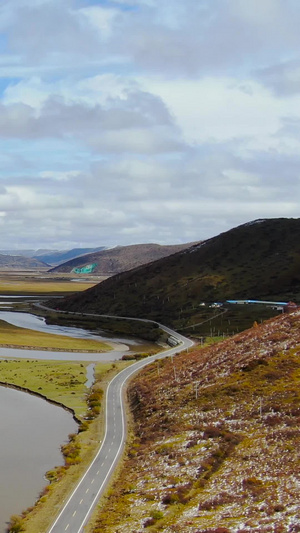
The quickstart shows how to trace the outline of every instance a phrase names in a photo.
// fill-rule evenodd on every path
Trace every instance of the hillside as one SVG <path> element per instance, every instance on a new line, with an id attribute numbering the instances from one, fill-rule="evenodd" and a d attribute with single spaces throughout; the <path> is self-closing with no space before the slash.
<path id="1" fill-rule="evenodd" d="M 0 254 L 0 268 L 9 269 L 28 269 L 45 268 L 49 265 L 37 259 L 23 256 L 6 255 Z"/>
<path id="2" fill-rule="evenodd" d="M 300 311 L 289 315 L 282 315 L 209 348 L 196 348 L 191 351 L 150 365 L 131 382 L 128 395 L 134 420 L 134 435 L 127 449 L 128 453 L 114 486 L 101 507 L 97 522 L 90 531 L 94 533 L 139 533 L 143 531 L 173 533 L 293 533 L 300 532 L 300 467 L 298 454 L 300 443 Z"/>
<path id="3" fill-rule="evenodd" d="M 82 293 L 59 302 L 59 308 L 66 310 L 112 314 L 152 318 L 179 327 L 192 323 L 196 323 L 203 319 L 202 308 L 198 306 L 202 301 L 209 302 L 223 301 L 234 298 L 300 300 L 300 219 L 280 219 L 260 220 L 245 224 L 169 257 L 115 276 Z"/>
<path id="4" fill-rule="evenodd" d="M 51 270 L 51 272 L 71 272 L 75 269 L 80 269 L 92 264 L 94 265 L 93 272 L 105 276 L 109 276 L 123 272 L 170 255 L 187 248 L 192 245 L 190 244 L 164 246 L 156 244 L 142 244 L 126 246 L 121 246 L 92 253 L 71 260 Z"/>

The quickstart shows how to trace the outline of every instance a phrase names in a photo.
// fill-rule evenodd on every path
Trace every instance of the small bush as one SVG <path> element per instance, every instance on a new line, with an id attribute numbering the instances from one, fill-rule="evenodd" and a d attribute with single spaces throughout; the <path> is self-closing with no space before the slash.
<path id="1" fill-rule="evenodd" d="M 16 515 L 12 515 L 14 516 L 11 516 L 9 525 L 7 531 L 10 533 L 18 533 L 24 531 L 25 531 L 24 524 L 22 517 Z"/>
<path id="2" fill-rule="evenodd" d="M 163 514 L 161 511 L 157 510 L 153 510 L 150 514 L 151 514 L 151 518 L 148 518 L 144 523 L 144 528 L 149 527 L 155 524 L 158 520 L 162 519 L 164 515 Z"/>
<path id="3" fill-rule="evenodd" d="M 62 446 L 61 447 L 62 454 L 64 455 L 66 465 L 74 465 L 80 463 L 81 460 L 80 455 L 81 446 L 80 445 L 76 440 L 76 434 L 71 434 L 73 435 L 69 435 L 70 441 L 70 442 Z"/>
<path id="4" fill-rule="evenodd" d="M 243 487 L 248 490 L 250 491 L 250 492 L 253 497 L 257 497 L 261 495 L 264 490 L 263 483 L 262 481 L 254 477 L 249 477 L 251 478 L 244 479 L 243 482 Z"/>
<path id="5" fill-rule="evenodd" d="M 248 364 L 242 367 L 241 370 L 245 372 L 250 372 L 260 366 L 268 366 L 268 362 L 264 359 L 255 359 L 257 360 L 253 360 Z"/>
<path id="6" fill-rule="evenodd" d="M 200 503 L 198 509 L 201 510 L 210 510 L 223 505 L 232 503 L 235 499 L 236 498 L 232 495 L 226 492 L 222 492 L 219 494 L 214 498 Z"/>
<path id="7" fill-rule="evenodd" d="M 222 430 L 214 426 L 207 426 L 204 431 L 204 433 L 203 438 L 206 439 L 217 438 L 222 436 Z"/>

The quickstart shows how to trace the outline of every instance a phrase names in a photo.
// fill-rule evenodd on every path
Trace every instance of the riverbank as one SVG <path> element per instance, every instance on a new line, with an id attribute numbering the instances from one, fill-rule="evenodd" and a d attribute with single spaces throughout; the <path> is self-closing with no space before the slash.
<path id="1" fill-rule="evenodd" d="M 53 513 L 61 506 L 61 501 L 67 497 L 70 489 L 83 474 L 90 463 L 99 446 L 103 435 L 104 422 L 103 417 L 103 404 L 99 408 L 99 412 L 95 418 L 85 422 L 86 417 L 89 410 L 89 391 L 86 387 L 86 370 L 88 363 L 80 362 L 76 363 L 61 361 L 49 361 L 1 360 L 0 365 L 1 380 L 8 382 L 11 387 L 26 388 L 28 392 L 41 395 L 46 399 L 71 409 L 80 423 L 86 422 L 76 436 L 76 445 L 80 451 L 80 460 L 64 467 L 59 467 L 46 475 L 51 484 L 45 486 L 37 502 L 33 502 L 33 506 L 24 513 L 22 521 L 24 532 L 33 533 L 39 533 L 47 530 L 53 518 Z M 93 391 L 105 391 L 107 382 L 117 373 L 129 364 L 125 362 L 119 361 L 115 363 L 99 363 L 95 365 L 94 375 L 95 379 Z M 70 435 L 72 444 L 75 438 Z"/>
<path id="2" fill-rule="evenodd" d="M 89 352 L 107 352 L 112 349 L 109 343 L 102 342 L 98 340 L 90 339 L 71 338 L 64 335 L 55 335 L 32 330 L 17 326 L 0 319 L 0 346 L 10 348 L 14 347 L 18 348 L 51 350 L 60 351 Z"/>

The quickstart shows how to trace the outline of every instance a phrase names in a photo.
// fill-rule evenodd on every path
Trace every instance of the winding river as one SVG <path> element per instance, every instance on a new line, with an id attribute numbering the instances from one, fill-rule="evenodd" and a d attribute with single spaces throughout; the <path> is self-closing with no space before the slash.
<path id="1" fill-rule="evenodd" d="M 57 335 L 61 335 L 75 338 L 99 340 L 99 342 L 106 342 L 112 347 L 111 351 L 107 352 L 92 353 L 52 351 L 38 350 L 31 350 L 12 348 L 6 348 L 0 347 L 0 358 L 6 357 L 27 358 L 57 360 L 88 361 L 114 361 L 122 358 L 123 355 L 129 353 L 131 348 L 144 345 L 144 341 L 137 339 L 131 339 L 120 337 L 111 337 L 96 335 L 87 330 L 81 328 L 53 325 L 47 325 L 44 318 L 33 314 L 9 311 L 0 311 L 0 319 L 14 325 L 19 327 Z"/>

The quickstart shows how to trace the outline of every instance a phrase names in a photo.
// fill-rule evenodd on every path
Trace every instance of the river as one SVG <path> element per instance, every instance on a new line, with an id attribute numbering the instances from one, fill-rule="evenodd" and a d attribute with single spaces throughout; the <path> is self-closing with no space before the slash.
<path id="1" fill-rule="evenodd" d="M 77 431 L 77 425 L 70 413 L 63 409 L 33 395 L 0 386 L 0 470 L 1 474 L 0 495 L 0 532 L 4 533 L 11 515 L 20 513 L 25 509 L 32 506 L 47 483 L 44 476 L 46 472 L 56 466 L 64 464 L 63 457 L 60 450 L 60 446 L 68 441 L 68 435 Z"/>
<path id="2" fill-rule="evenodd" d="M 77 431 L 77 425 L 69 412 L 32 395 L 11 389 L 0 387 L 0 471 L 1 475 L 0 494 L 0 533 L 4 533 L 11 514 L 18 514 L 33 504 L 47 483 L 44 477 L 45 473 L 54 467 L 63 464 L 63 457 L 59 447 L 68 440 L 68 435 Z M 84 361 L 91 361 L 91 365 L 87 366 L 87 386 L 92 386 L 94 367 L 93 361 L 113 361 L 121 358 L 123 354 L 129 353 L 131 347 L 142 345 L 143 341 L 124 338 L 111 338 L 97 335 L 81 328 L 51 325 L 47 325 L 44 318 L 28 313 L 1 310 L 0 319 L 16 326 L 23 328 L 76 338 L 96 339 L 102 342 L 108 342 L 112 347 L 111 352 L 101 353 L 87 353 L 17 349 L 0 347 L 0 358 L 14 357 L 15 358 Z"/>
<path id="3" fill-rule="evenodd" d="M 60 450 L 60 446 L 68 441 L 68 435 L 77 431 L 77 425 L 70 413 L 35 396 L 11 389 L 0 387 L 0 471 L 1 475 L 0 494 L 0 533 L 4 533 L 11 514 L 18 514 L 33 504 L 47 483 L 44 477 L 45 473 L 54 467 L 63 464 L 63 457 Z M 105 353 L 87 353 L 17 349 L 0 347 L 0 358 L 8 357 L 23 358 L 82 361 L 112 361 L 121 358 L 123 354 L 128 353 L 131 347 L 143 344 L 143 341 L 123 338 L 112 338 L 99 336 L 81 328 L 51 325 L 47 325 L 44 318 L 28 313 L 24 313 L 1 310 L 0 319 L 16 326 L 23 328 L 76 338 L 96 339 L 102 342 L 108 342 L 112 347 L 112 351 Z M 93 380 L 94 364 L 87 366 L 87 386 L 91 386 Z"/>
<path id="4" fill-rule="evenodd" d="M 112 347 L 111 351 L 107 352 L 92 353 L 52 351 L 42 350 L 30 350 L 14 348 L 8 348 L 0 347 L 0 358 L 7 357 L 43 359 L 53 360 L 92 361 L 114 361 L 122 358 L 123 355 L 130 353 L 130 349 L 139 346 L 144 347 L 145 342 L 138 339 L 130 339 L 123 337 L 111 337 L 96 335 L 87 330 L 80 328 L 66 326 L 48 325 L 44 318 L 33 314 L 9 311 L 0 311 L 0 319 L 16 326 L 24 328 L 56 335 L 61 335 L 75 338 L 99 340 L 99 342 L 106 342 Z"/>

